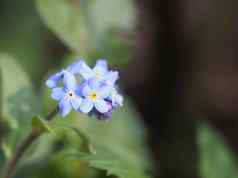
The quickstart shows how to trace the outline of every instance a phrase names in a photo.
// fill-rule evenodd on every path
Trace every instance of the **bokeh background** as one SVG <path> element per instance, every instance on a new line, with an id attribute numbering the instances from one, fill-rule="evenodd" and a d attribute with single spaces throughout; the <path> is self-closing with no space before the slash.
<path id="1" fill-rule="evenodd" d="M 45 79 L 51 74 L 71 63 L 76 59 L 83 58 L 92 66 L 98 58 L 106 58 L 111 67 L 121 71 L 120 85 L 122 92 L 125 96 L 125 106 L 116 112 L 111 122 L 106 124 L 73 112 L 67 119 L 57 118 L 55 122 L 59 124 L 79 127 L 88 135 L 94 144 L 102 146 L 114 154 L 112 159 L 104 156 L 93 159 L 106 161 L 101 170 L 84 160 L 69 160 L 61 157 L 60 152 L 66 143 L 57 137 L 47 134 L 34 144 L 22 161 L 16 173 L 16 178 L 81 178 L 105 177 L 107 172 L 103 170 L 106 166 L 115 174 L 107 177 L 130 177 L 122 170 L 125 166 L 135 171 L 130 176 L 141 178 L 140 172 L 146 172 L 150 177 L 171 178 L 238 178 L 237 160 L 238 146 L 237 138 L 238 132 L 238 93 L 237 12 L 238 3 L 234 0 L 176 0 L 34 0 L 17 1 L 13 0 L 0 0 L 0 68 L 2 73 L 1 82 L 2 101 L 0 110 L 2 123 L 1 132 L 1 166 L 11 155 L 16 145 L 26 134 L 30 127 L 30 118 L 36 113 L 43 115 L 55 107 L 56 103 L 50 99 L 49 93 L 44 84 Z M 73 132 L 66 136 L 66 142 L 72 143 L 79 148 L 81 144 Z M 113 159 L 121 159 L 122 163 L 117 170 L 112 163 Z"/>

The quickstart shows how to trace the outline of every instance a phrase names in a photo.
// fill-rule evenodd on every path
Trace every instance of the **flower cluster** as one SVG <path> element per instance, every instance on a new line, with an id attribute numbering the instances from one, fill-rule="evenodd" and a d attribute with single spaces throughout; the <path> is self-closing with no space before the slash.
<path id="1" fill-rule="evenodd" d="M 106 119 L 111 118 L 113 110 L 122 105 L 123 101 L 123 97 L 117 91 L 115 84 L 119 77 L 118 71 L 113 71 L 108 69 L 107 62 L 104 60 L 97 60 L 95 67 L 91 69 L 83 60 L 79 60 L 73 64 L 57 73 L 51 76 L 46 82 L 47 86 L 52 89 L 51 97 L 55 100 L 60 101 L 58 106 L 61 112 L 62 117 L 64 117 L 73 109 L 77 111 L 91 115 L 95 115 L 100 119 Z"/>

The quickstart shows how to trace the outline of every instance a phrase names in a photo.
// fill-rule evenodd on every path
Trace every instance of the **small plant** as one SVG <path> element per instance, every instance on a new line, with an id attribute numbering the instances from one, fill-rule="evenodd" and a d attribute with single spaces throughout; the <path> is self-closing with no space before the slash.
<path id="1" fill-rule="evenodd" d="M 139 115 L 129 97 L 125 95 L 118 85 L 119 71 L 109 69 L 109 65 L 122 68 L 133 57 L 131 40 L 124 39 L 134 34 L 133 18 L 133 6 L 131 0 L 114 1 L 108 0 L 104 1 L 52 0 L 35 0 L 35 4 L 32 8 L 28 2 L 21 2 L 30 8 L 30 13 L 25 15 L 23 20 L 19 17 L 22 28 L 7 30 L 6 41 L 2 40 L 0 46 L 10 46 L 17 49 L 6 50 L 10 54 L 0 53 L 0 178 L 103 178 L 107 177 L 128 178 L 148 178 L 146 172 L 151 172 L 152 167 L 146 144 L 146 132 Z M 68 49 L 58 55 L 45 53 L 52 48 L 45 44 L 49 41 L 44 28 L 39 28 L 38 24 L 47 26 L 51 33 L 52 37 L 58 39 L 58 43 Z M 54 66 L 62 68 L 45 80 L 43 71 L 54 70 Z M 53 66 L 53 58 L 60 58 L 62 63 Z M 37 26 L 29 34 L 29 25 Z M 35 18 L 34 7 L 40 16 Z M 40 18 L 44 24 L 36 23 Z M 75 58 L 83 55 L 84 60 Z M 107 58 L 97 60 L 101 56 Z M 86 63 L 96 65 L 92 67 Z M 2 41 L 8 43 L 2 45 Z M 120 12 L 123 7 L 123 14 Z M 66 64 L 71 64 L 65 68 Z"/>
<path id="2" fill-rule="evenodd" d="M 118 71 L 112 71 L 108 70 L 107 64 L 106 60 L 98 60 L 94 68 L 92 69 L 82 60 L 80 60 L 75 63 L 71 65 L 66 69 L 61 70 L 60 72 L 53 75 L 45 82 L 47 86 L 52 89 L 51 97 L 55 100 L 59 101 L 59 103 L 55 110 L 50 113 L 46 118 L 46 121 L 39 118 L 37 117 L 33 118 L 33 127 L 31 132 L 22 143 L 19 144 L 19 146 L 13 156 L 9 161 L 6 166 L 5 170 L 3 170 L 3 178 L 10 178 L 16 167 L 18 162 L 24 153 L 27 149 L 33 142 L 36 139 L 46 130 L 51 130 L 46 122 L 47 121 L 51 121 L 58 112 L 60 112 L 61 116 L 64 117 L 73 109 L 78 112 L 89 114 L 90 116 L 95 115 L 98 119 L 102 120 L 106 120 L 111 118 L 113 110 L 115 110 L 118 106 L 122 106 L 123 99 L 122 95 L 118 94 L 115 84 L 119 76 Z"/>
<path id="3" fill-rule="evenodd" d="M 95 115 L 100 119 L 106 119 L 111 118 L 112 113 L 118 106 L 122 106 L 123 101 L 123 97 L 117 92 L 115 84 L 119 76 L 117 71 L 109 71 L 105 60 L 98 60 L 94 68 L 92 69 L 85 64 L 84 60 L 81 60 L 71 65 L 66 69 L 59 72 L 49 78 L 46 83 L 49 88 L 52 88 L 52 92 L 51 97 L 55 100 L 60 101 L 58 106 L 61 112 L 62 117 L 64 117 L 70 112 L 72 108 L 77 111 L 91 115 Z M 60 82 L 64 86 L 58 87 L 58 86 Z"/>

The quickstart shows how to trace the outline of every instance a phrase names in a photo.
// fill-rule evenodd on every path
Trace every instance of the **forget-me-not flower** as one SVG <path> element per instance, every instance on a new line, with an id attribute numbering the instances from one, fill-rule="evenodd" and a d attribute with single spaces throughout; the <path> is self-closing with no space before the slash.
<path id="1" fill-rule="evenodd" d="M 53 75 L 45 82 L 47 86 L 52 89 L 51 97 L 59 102 L 58 106 L 60 110 L 63 117 L 65 116 L 73 109 L 80 112 L 87 113 L 90 115 L 95 115 L 99 119 L 106 119 L 111 118 L 113 111 L 120 106 L 122 106 L 123 100 L 123 96 L 118 93 L 115 84 L 119 77 L 118 71 L 113 71 L 108 69 L 107 62 L 104 60 L 98 60 L 95 66 L 91 69 L 83 60 L 79 60 L 72 64 L 68 67 Z M 77 77 L 80 76 L 80 78 Z"/>
<path id="2" fill-rule="evenodd" d="M 61 71 L 49 77 L 50 78 L 46 81 L 46 85 L 50 88 L 54 88 L 57 87 L 58 84 L 61 79 L 62 79 L 65 72 L 65 70 L 61 70 Z"/>
<path id="3" fill-rule="evenodd" d="M 54 88 L 57 87 L 57 86 L 62 79 L 66 71 L 67 72 L 68 72 L 72 74 L 79 74 L 80 68 L 82 68 L 81 66 L 85 64 L 83 61 L 84 60 L 79 60 L 74 63 L 70 65 L 65 69 L 64 69 L 57 73 L 49 77 L 50 78 L 46 81 L 46 85 L 50 88 Z"/>
<path id="4" fill-rule="evenodd" d="M 63 87 L 59 87 L 53 88 L 51 96 L 54 99 L 59 101 L 59 107 L 61 111 L 61 115 L 64 117 L 65 116 L 70 112 L 72 108 L 76 110 L 78 110 L 80 105 L 82 101 L 82 98 L 78 95 L 77 88 L 76 80 L 73 74 L 69 72 L 65 71 L 63 77 Z"/>
<path id="5" fill-rule="evenodd" d="M 92 79 L 103 84 L 108 85 L 114 85 L 114 84 L 118 78 L 118 72 L 116 71 L 109 71 L 108 68 L 107 63 L 106 61 L 101 59 L 97 61 L 95 66 L 92 70 L 89 66 L 83 62 L 80 67 L 79 72 L 83 77 L 86 80 Z"/>
<path id="6" fill-rule="evenodd" d="M 80 106 L 80 111 L 84 113 L 88 113 L 94 109 L 95 108 L 98 112 L 103 113 L 104 113 L 108 112 L 110 108 L 109 108 L 108 104 L 105 99 L 109 96 L 111 88 L 112 87 L 105 86 L 101 87 L 99 83 L 97 81 L 93 80 L 92 80 L 88 82 L 88 84 L 83 87 L 82 91 L 82 95 L 84 98 Z"/>

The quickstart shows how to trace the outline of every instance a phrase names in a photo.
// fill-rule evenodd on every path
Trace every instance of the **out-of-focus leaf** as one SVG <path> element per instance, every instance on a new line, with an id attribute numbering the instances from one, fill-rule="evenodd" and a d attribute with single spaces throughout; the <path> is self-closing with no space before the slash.
<path id="1" fill-rule="evenodd" d="M 45 50 L 50 46 L 46 44 L 46 38 L 48 42 L 52 40 L 50 39 L 55 39 L 52 34 L 52 38 L 47 32 L 39 17 L 35 8 L 35 2 L 31 0 L 24 0 L 24 2 L 17 2 L 13 0 L 8 0 L 6 1 L 1 1 L 1 10 L 0 23 L 2 28 L 0 30 L 1 41 L 0 42 L 0 49 L 6 53 L 13 55 L 22 66 L 27 73 L 30 74 L 29 76 L 38 87 L 40 83 L 38 81 L 41 76 L 43 71 L 43 67 L 46 68 L 48 63 L 45 62 L 48 57 L 45 53 Z"/>
<path id="2" fill-rule="evenodd" d="M 29 79 L 26 74 L 16 62 L 13 58 L 8 55 L 4 54 L 0 54 L 0 67 L 2 71 L 3 101 L 3 115 L 9 115 L 15 117 L 13 118 L 21 119 L 21 122 L 24 122 L 26 119 L 29 124 L 30 122 L 31 116 L 32 116 L 40 111 L 40 105 L 41 101 L 36 97 Z"/>
<path id="3" fill-rule="evenodd" d="M 222 136 L 217 133 L 216 130 L 213 129 L 207 125 L 204 124 L 200 126 L 198 134 L 198 142 L 200 159 L 201 165 L 200 169 L 201 173 L 201 177 L 206 178 L 236 178 L 238 177 L 238 173 L 237 166 L 238 166 L 237 161 L 234 154 L 233 154 Z"/>
<path id="4" fill-rule="evenodd" d="M 134 19 L 135 15 L 135 13 L 132 0 L 122 0 L 118 1 L 104 0 L 96 0 L 91 3 L 89 8 L 88 10 L 93 24 L 95 28 L 96 33 L 99 34 L 103 34 L 103 33 L 113 29 L 132 30 L 134 27 L 135 23 Z"/>
<path id="5" fill-rule="evenodd" d="M 37 0 L 37 6 L 43 20 L 58 36 L 61 39 L 77 54 L 83 55 L 84 57 L 97 58 L 106 58 L 114 64 L 123 64 L 127 62 L 131 56 L 131 45 L 128 38 L 132 32 L 134 25 L 134 12 L 132 0 L 122 0 L 118 1 L 104 0 L 53 0 Z M 123 8 L 123 16 L 121 10 Z"/>
<path id="6" fill-rule="evenodd" d="M 90 32 L 85 29 L 86 23 L 85 25 L 86 21 L 85 17 L 81 14 L 81 11 L 84 7 L 84 3 L 88 3 L 87 2 L 75 0 L 37 0 L 37 6 L 41 16 L 47 26 L 56 33 L 61 40 L 66 43 L 69 47 L 75 51 L 79 52 L 83 49 L 87 49 L 91 41 L 89 36 Z"/>
<path id="7" fill-rule="evenodd" d="M 14 128 L 13 126 L 9 136 L 9 139 L 11 147 L 14 147 L 16 143 L 26 131 L 28 129 L 31 127 L 31 119 L 35 114 L 39 114 L 41 110 L 41 101 L 35 94 L 29 79 L 25 73 L 12 57 L 6 54 L 0 54 L 0 69 L 2 72 L 3 99 L 3 110 L 2 112 L 4 117 L 12 120 L 11 122 L 9 121 L 8 123 L 14 123 Z"/>

